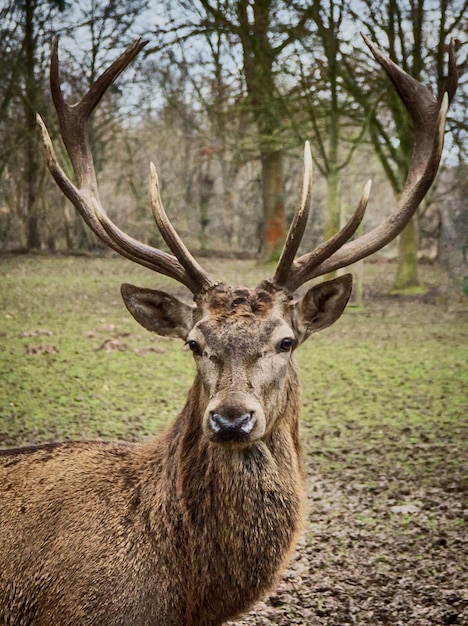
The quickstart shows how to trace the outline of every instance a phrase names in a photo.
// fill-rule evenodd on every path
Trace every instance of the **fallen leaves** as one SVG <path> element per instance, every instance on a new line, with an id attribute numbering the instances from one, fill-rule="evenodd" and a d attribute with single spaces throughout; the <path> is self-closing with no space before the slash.
<path id="1" fill-rule="evenodd" d="M 60 353 L 57 346 L 52 344 L 25 344 L 25 350 L 27 354 L 34 355 L 41 355 L 48 354 L 46 355 L 56 354 Z M 53 332 L 51 330 L 40 328 L 29 330 L 21 332 L 19 336 L 23 338 L 49 337 L 53 336 Z"/>
<path id="2" fill-rule="evenodd" d="M 107 339 L 93 350 L 97 351 L 103 351 L 107 353 L 118 351 L 126 351 L 129 349 L 127 344 L 118 339 Z"/>
<path id="3" fill-rule="evenodd" d="M 134 352 L 140 356 L 145 356 L 149 354 L 155 353 L 156 354 L 162 354 L 166 352 L 164 349 L 157 346 L 153 346 L 149 345 L 151 346 L 145 346 L 138 348 L 134 349 Z"/>
<path id="4" fill-rule="evenodd" d="M 111 324 L 104 324 L 97 328 L 89 331 L 85 331 L 81 334 L 88 339 L 102 339 L 99 344 L 92 349 L 96 352 L 103 352 L 109 354 L 115 352 L 132 352 L 142 357 L 152 354 L 163 354 L 167 351 L 157 344 L 139 346 L 134 344 L 142 340 L 143 336 L 139 334 L 127 332 L 117 331 L 115 325 Z M 33 355 L 58 354 L 59 351 L 56 345 L 48 344 L 26 344 L 25 349 L 27 354 Z M 49 337 L 53 336 L 53 332 L 47 329 L 37 328 L 38 329 L 27 330 L 20 333 L 20 338 L 45 337 Z M 103 339 L 101 338 L 104 333 L 107 337 Z M 158 338 L 157 341 L 163 341 L 163 338 Z"/>
<path id="5" fill-rule="evenodd" d="M 393 513 L 403 515 L 411 515 L 419 513 L 421 507 L 421 503 L 404 503 L 406 504 L 391 506 L 389 510 Z"/>
<path id="6" fill-rule="evenodd" d="M 112 332 L 112 336 L 108 336 L 94 348 L 94 352 L 103 352 L 107 353 L 120 352 L 132 352 L 140 356 L 145 356 L 149 354 L 161 354 L 165 353 L 165 349 L 156 344 L 140 346 L 135 344 L 142 340 L 142 335 L 128 332 L 117 331 L 115 325 L 104 325 L 96 329 L 83 333 L 84 336 L 91 339 L 99 338 L 104 333 L 108 335 Z M 158 337 L 158 342 L 162 339 Z"/>
<path id="7" fill-rule="evenodd" d="M 33 329 L 35 330 L 25 331 L 20 334 L 20 337 L 26 338 L 31 337 L 52 336 L 53 336 L 53 332 L 49 330 L 45 329 Z"/>
<path id="8" fill-rule="evenodd" d="M 145 356 L 152 353 L 159 354 L 165 353 L 165 349 L 153 345 L 131 348 L 127 343 L 118 338 L 112 338 L 104 340 L 99 346 L 93 349 L 97 352 L 102 351 L 108 353 L 119 351 L 130 351 L 140 356 Z"/>
<path id="9" fill-rule="evenodd" d="M 25 349 L 27 354 L 35 355 L 52 354 L 58 354 L 59 351 L 55 345 L 45 344 L 40 344 L 32 345 L 26 344 Z"/>

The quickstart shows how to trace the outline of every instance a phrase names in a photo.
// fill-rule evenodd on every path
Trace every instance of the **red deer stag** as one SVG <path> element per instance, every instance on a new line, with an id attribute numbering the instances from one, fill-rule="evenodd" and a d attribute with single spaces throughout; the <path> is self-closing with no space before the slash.
<path id="1" fill-rule="evenodd" d="M 183 338 L 193 353 L 197 371 L 185 405 L 174 424 L 161 436 L 135 445 L 97 441 L 47 444 L 3 451 L 0 456 L 0 623 L 9 625 L 60 626 L 214 626 L 238 615 L 275 584 L 292 548 L 301 523 L 303 495 L 298 423 L 300 407 L 299 379 L 293 352 L 309 335 L 330 325 L 342 314 L 352 289 L 350 274 L 311 287 L 300 300 L 293 299 L 293 292 L 307 281 L 370 255 L 394 238 L 408 222 L 436 175 L 441 154 L 447 109 L 456 87 L 455 59 L 450 51 L 446 94 L 437 102 L 429 91 L 382 55 L 372 42 L 365 42 L 391 79 L 414 121 L 414 151 L 405 188 L 395 211 L 380 227 L 348 243 L 363 216 L 370 188 L 367 184 L 356 212 L 342 231 L 313 251 L 294 259 L 307 221 L 310 196 L 311 156 L 306 146 L 302 196 L 274 277 L 253 288 L 232 287 L 212 279 L 191 255 L 169 221 L 162 205 L 155 168 L 151 165 L 151 200 L 155 221 L 172 254 L 144 245 L 116 228 L 102 208 L 86 129 L 88 118 L 107 89 L 145 45 L 137 40 L 101 75 L 81 101 L 71 106 L 64 101 L 59 84 L 57 42 L 51 58 L 51 89 L 66 149 L 73 165 L 77 183 L 72 183 L 58 164 L 47 130 L 40 119 L 49 168 L 56 182 L 100 239 L 123 256 L 185 284 L 195 298 L 191 306 L 164 292 L 122 285 L 122 296 L 129 311 L 143 327 L 160 335 Z"/>

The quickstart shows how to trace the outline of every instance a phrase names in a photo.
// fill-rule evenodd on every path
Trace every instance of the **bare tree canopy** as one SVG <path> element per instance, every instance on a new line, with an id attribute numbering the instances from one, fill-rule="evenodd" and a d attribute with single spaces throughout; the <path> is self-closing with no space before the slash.
<path id="1" fill-rule="evenodd" d="M 93 248 L 96 244 L 44 176 L 44 165 L 33 115 L 39 111 L 55 135 L 56 129 L 47 100 L 46 59 L 54 33 L 60 33 L 65 95 L 80 97 L 123 41 L 141 33 L 150 41 L 137 68 L 114 87 L 90 123 L 90 139 L 98 177 L 104 172 L 108 181 L 101 192 L 113 200 L 116 221 L 150 244 L 162 245 L 158 234 L 152 232 L 146 207 L 148 162 L 152 160 L 158 164 L 166 207 L 189 247 L 263 256 L 264 260 L 277 256 L 297 200 L 303 141 L 310 139 L 318 178 L 312 194 L 314 224 L 307 236 L 314 241 L 331 235 L 345 222 L 367 178 L 374 178 L 375 212 L 383 211 L 389 195 L 400 192 L 408 157 L 411 122 L 379 72 L 369 72 L 369 56 L 362 48 L 359 30 L 365 30 L 395 60 L 439 94 L 446 74 L 446 46 L 453 37 L 462 78 L 457 99 L 449 114 L 443 189 L 459 178 L 450 172 L 466 163 L 466 45 L 462 37 L 466 24 L 466 2 L 421 2 L 416 5 L 396 0 L 378 4 L 363 0 L 296 3 L 286 0 L 163 2 L 136 0 L 127 4 L 87 2 L 72 6 L 39 1 L 2 8 L 2 55 L 10 61 L 0 68 L 0 132 L 4 148 L 0 160 L 0 241 L 3 249 Z M 400 270 L 396 285 L 417 284 L 416 259 L 418 234 L 424 254 L 435 254 L 439 239 L 443 198 L 436 183 L 416 222 L 409 226 L 400 244 Z M 368 230 L 380 215 L 366 216 L 363 229 Z"/>

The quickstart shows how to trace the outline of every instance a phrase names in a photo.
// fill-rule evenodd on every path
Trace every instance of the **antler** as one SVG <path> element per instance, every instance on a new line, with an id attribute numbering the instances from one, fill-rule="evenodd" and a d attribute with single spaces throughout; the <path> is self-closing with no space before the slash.
<path id="1" fill-rule="evenodd" d="M 443 96 L 438 103 L 427 87 L 419 83 L 381 53 L 377 47 L 365 34 L 361 35 L 374 56 L 389 76 L 412 118 L 414 127 L 413 152 L 405 185 L 395 211 L 381 224 L 356 240 L 346 243 L 356 230 L 365 212 L 370 192 L 370 180 L 366 185 L 360 202 L 352 218 L 336 235 L 316 249 L 294 260 L 307 221 L 308 207 L 303 206 L 310 192 L 311 168 L 308 144 L 306 144 L 302 200 L 292 224 L 273 280 L 275 284 L 291 292 L 310 279 L 349 265 L 376 252 L 396 237 L 408 223 L 433 182 L 437 172 L 442 152 L 447 111 L 457 87 L 457 73 L 452 42 L 449 47 L 448 75 Z"/>
<path id="2" fill-rule="evenodd" d="M 153 213 L 158 227 L 164 239 L 175 256 L 137 241 L 119 229 L 109 218 L 103 208 L 100 200 L 94 164 L 89 142 L 87 127 L 89 118 L 106 91 L 147 43 L 138 39 L 110 66 L 102 74 L 93 84 L 85 96 L 76 104 L 70 105 L 65 102 L 59 82 L 58 37 L 54 42 L 51 58 L 50 79 L 51 91 L 59 122 L 60 131 L 77 180 L 77 187 L 72 183 L 59 164 L 47 129 L 40 116 L 36 116 L 41 129 L 49 170 L 60 188 L 76 208 L 92 231 L 107 245 L 123 256 L 155 271 L 173 278 L 188 287 L 193 293 L 197 294 L 215 284 L 186 248 L 167 217 L 160 198 L 158 181 L 154 165 L 151 163 L 151 176 L 150 187 Z"/>
<path id="3" fill-rule="evenodd" d="M 457 77 L 453 46 L 449 45 L 449 70 L 444 94 L 438 103 L 429 90 L 384 56 L 368 37 L 362 35 L 371 52 L 390 78 L 412 118 L 414 127 L 413 150 L 407 178 L 395 212 L 370 232 L 353 241 L 348 242 L 363 218 L 370 194 L 370 180 L 366 185 L 358 207 L 349 221 L 337 234 L 314 250 L 294 260 L 306 226 L 309 212 L 312 163 L 308 141 L 304 153 L 304 173 L 301 200 L 289 232 L 273 281 L 278 286 L 291 292 L 310 279 L 349 265 L 381 249 L 401 232 L 409 221 L 434 180 L 440 162 L 448 107 L 456 91 Z M 57 37 L 52 49 L 50 77 L 52 96 L 58 117 L 61 134 L 75 173 L 77 187 L 72 183 L 59 164 L 49 135 L 42 119 L 38 116 L 49 169 L 60 188 L 77 209 L 93 232 L 107 245 L 123 256 L 157 272 L 171 277 L 187 286 L 195 295 L 215 284 L 190 253 L 168 219 L 160 197 L 158 177 L 151 163 L 150 189 L 153 214 L 162 236 L 175 256 L 139 242 L 119 229 L 109 218 L 101 204 L 87 129 L 88 119 L 106 91 L 147 43 L 137 40 L 95 81 L 85 96 L 75 105 L 65 103 L 59 81 L 58 43 Z"/>

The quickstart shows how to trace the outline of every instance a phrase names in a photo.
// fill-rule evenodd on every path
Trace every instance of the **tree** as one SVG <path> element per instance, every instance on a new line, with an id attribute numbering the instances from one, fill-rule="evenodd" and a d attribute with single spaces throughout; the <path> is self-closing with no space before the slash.
<path id="1" fill-rule="evenodd" d="M 149 59 L 146 69 L 150 89 L 156 142 L 158 165 L 164 185 L 164 197 L 168 205 L 173 204 L 177 228 L 193 242 L 194 235 L 198 245 L 203 249 L 209 246 L 224 250 L 241 249 L 255 255 L 258 251 L 261 238 L 260 228 L 261 186 L 258 173 L 257 135 L 246 95 L 243 74 L 239 69 L 241 51 L 223 29 L 218 29 L 208 17 L 201 3 L 176 4 L 168 2 L 165 28 L 158 28 L 148 47 Z M 161 139 L 161 123 L 172 128 L 172 136 L 178 140 L 167 143 Z M 175 168 L 168 165 L 179 152 L 179 165 Z M 247 232 L 244 227 L 244 218 L 248 215 L 251 227 Z M 185 189 L 185 197 L 181 198 L 180 189 Z M 183 207 L 190 208 L 186 216 Z"/>
<path id="2" fill-rule="evenodd" d="M 392 59 L 416 79 L 433 83 L 435 92 L 440 93 L 445 81 L 445 47 L 448 39 L 462 32 L 465 24 L 464 17 L 468 3 L 440 0 L 436 3 L 422 0 L 411 2 L 404 0 L 388 0 L 382 3 L 376 3 L 371 0 L 361 0 L 351 5 L 351 16 L 364 22 L 371 36 Z M 371 76 L 362 66 L 362 56 L 357 48 L 346 60 L 346 85 L 369 118 L 370 139 L 395 193 L 400 194 L 406 176 L 411 154 L 411 125 L 407 114 L 393 89 L 380 80 L 381 73 Z M 420 287 L 417 269 L 417 218 L 413 218 L 400 236 L 398 267 L 393 289 L 400 291 Z M 368 65 L 368 58 L 363 62 Z"/>
<path id="3" fill-rule="evenodd" d="M 10 61 L 4 64 L 4 70 L 1 108 L 2 112 L 2 127 L 1 131 L 5 146 L 9 146 L 1 163 L 2 178 L 14 179 L 21 192 L 16 198 L 19 214 L 24 217 L 26 240 L 27 249 L 37 249 L 41 247 L 42 241 L 39 225 L 39 207 L 42 163 L 41 158 L 42 154 L 36 122 L 36 112 L 43 109 L 41 93 L 44 83 L 44 69 L 41 60 L 41 50 L 48 33 L 48 26 L 54 15 L 64 9 L 64 1 L 26 0 L 6 8 L 3 15 L 2 43 L 5 47 L 5 57 Z"/>
<path id="4" fill-rule="evenodd" d="M 60 49 L 62 79 L 66 88 L 76 97 L 85 92 L 107 65 L 111 54 L 116 54 L 122 46 L 122 41 L 130 42 L 142 29 L 137 19 L 143 17 L 148 7 L 148 0 L 130 0 L 124 3 L 120 3 L 113 0 L 85 0 L 76 7 L 71 21 L 57 26 L 62 35 Z M 120 96 L 131 80 L 130 76 L 125 76 L 107 95 L 97 114 L 89 120 L 89 132 L 91 148 L 95 157 L 96 172 L 100 172 L 104 166 L 107 154 L 116 134 L 123 132 L 124 127 L 123 118 L 130 116 L 128 107 L 121 106 Z M 68 247 L 93 248 L 96 244 L 95 239 L 83 225 L 81 218 L 74 211 L 70 214 L 66 213 Z"/>
<path id="5" fill-rule="evenodd" d="M 264 225 L 263 229 L 262 254 L 265 261 L 278 257 L 285 235 L 286 223 L 284 200 L 284 180 L 283 167 L 285 110 L 277 74 L 281 58 L 285 56 L 296 40 L 302 36 L 311 17 L 311 6 L 299 8 L 292 3 L 269 0 L 238 0 L 234 2 L 202 0 L 191 4 L 198 16 L 198 22 L 188 29 L 187 38 L 205 31 L 221 33 L 228 40 L 232 47 L 237 46 L 242 60 L 242 68 L 246 97 L 257 132 L 256 143 L 260 158 Z M 180 32 L 180 27 L 175 26 L 172 32 Z M 182 8 L 187 11 L 187 5 L 181 1 Z"/>
<path id="6" fill-rule="evenodd" d="M 312 18 L 314 27 L 309 37 L 304 37 L 298 44 L 298 57 L 294 67 L 300 67 L 300 78 L 293 91 L 301 91 L 298 99 L 291 94 L 292 100 L 296 99 L 295 110 L 296 123 L 300 120 L 301 141 L 309 137 L 314 147 L 313 156 L 316 166 L 325 179 L 327 188 L 324 238 L 328 239 L 338 231 L 342 221 L 340 202 L 340 177 L 342 170 L 348 166 L 357 147 L 361 144 L 366 124 L 365 118 L 358 112 L 353 98 L 346 92 L 342 75 L 343 60 L 345 55 L 341 49 L 349 44 L 344 35 L 344 25 L 349 26 L 346 22 L 346 2 L 342 0 L 329 0 L 326 4 L 318 1 L 312 2 Z M 354 32 L 347 37 L 356 36 Z"/>

